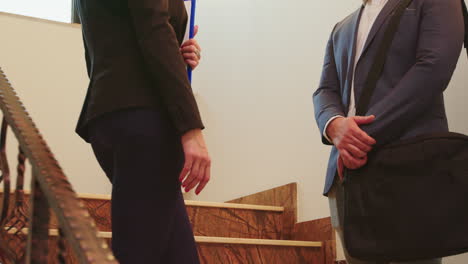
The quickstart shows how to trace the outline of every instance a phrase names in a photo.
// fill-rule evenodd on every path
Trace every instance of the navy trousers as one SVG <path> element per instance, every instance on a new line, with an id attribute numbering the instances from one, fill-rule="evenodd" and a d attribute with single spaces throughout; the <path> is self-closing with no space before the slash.
<path id="1" fill-rule="evenodd" d="M 89 125 L 90 140 L 98 162 L 112 183 L 112 229 L 113 233 L 112 246 L 115 255 L 121 264 L 198 264 L 199 260 L 192 230 L 187 214 L 178 179 L 179 174 L 183 166 L 184 156 L 180 139 L 166 114 L 155 110 L 145 109 L 132 109 L 108 114 L 97 119 Z"/>

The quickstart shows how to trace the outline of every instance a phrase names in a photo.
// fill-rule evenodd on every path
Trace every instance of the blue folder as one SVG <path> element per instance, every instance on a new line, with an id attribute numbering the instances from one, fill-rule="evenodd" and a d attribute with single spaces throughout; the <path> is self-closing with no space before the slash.
<path id="1" fill-rule="evenodd" d="M 189 31 L 189 37 L 191 40 L 194 36 L 195 19 L 196 1 L 197 0 L 183 0 L 186 2 L 191 2 L 190 11 Z M 192 70 L 190 66 L 188 66 L 187 69 L 188 76 L 190 83 L 192 80 Z"/>

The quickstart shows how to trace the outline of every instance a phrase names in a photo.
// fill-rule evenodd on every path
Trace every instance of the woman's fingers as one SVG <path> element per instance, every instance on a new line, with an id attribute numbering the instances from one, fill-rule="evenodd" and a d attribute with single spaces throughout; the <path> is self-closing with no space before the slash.
<path id="1" fill-rule="evenodd" d="M 180 48 L 181 49 L 182 55 L 186 64 L 190 66 L 193 70 L 194 69 L 199 65 L 200 57 L 201 57 L 199 52 L 195 46 L 191 45 Z"/>
<path id="2" fill-rule="evenodd" d="M 192 38 L 192 39 L 185 41 L 182 45 L 180 49 L 181 52 L 185 61 L 185 63 L 193 69 L 195 69 L 199 64 L 200 58 L 201 60 L 201 48 L 198 43 L 197 40 Z M 198 33 L 198 26 L 195 26 L 194 36 Z"/>
<path id="3" fill-rule="evenodd" d="M 185 189 L 186 192 L 190 192 L 195 186 L 199 185 L 202 180 L 203 180 L 205 175 L 206 165 L 202 164 L 200 167 L 200 168 L 199 172 L 197 176 Z"/>
<path id="4" fill-rule="evenodd" d="M 191 169 L 190 173 L 182 183 L 182 188 L 183 186 L 186 190 L 188 186 L 192 184 L 193 180 L 194 182 L 198 176 L 200 169 L 200 160 L 198 159 L 196 159 L 193 163 L 192 169 Z"/>
<path id="5" fill-rule="evenodd" d="M 188 47 L 188 46 L 192 46 L 196 47 L 195 42 L 197 41 L 194 39 L 190 39 L 186 41 L 181 45 L 181 48 Z"/>
<path id="6" fill-rule="evenodd" d="M 195 192 L 197 196 L 202 190 L 203 190 L 209 181 L 211 177 L 211 165 L 208 163 L 205 170 L 205 174 L 204 176 L 199 183 L 199 184 Z"/>
<path id="7" fill-rule="evenodd" d="M 191 170 L 193 162 L 193 160 L 190 156 L 186 156 L 184 166 L 179 176 L 179 180 L 181 183 L 185 181 L 183 180 L 187 177 Z"/>
<path id="8" fill-rule="evenodd" d="M 189 174 L 183 182 L 183 186 L 186 192 L 191 190 L 198 185 L 198 188 L 196 189 L 196 193 L 199 194 L 209 180 L 210 176 L 211 160 L 206 147 L 203 136 L 200 129 L 194 129 L 189 131 L 182 135 L 181 140 L 185 155 L 186 160 L 192 160 L 192 166 Z M 188 170 L 184 168 L 184 172 Z"/>
<path id="9" fill-rule="evenodd" d="M 202 51 L 201 50 L 201 48 L 197 40 L 193 39 L 192 39 L 185 41 L 181 46 L 181 48 L 183 48 L 187 47 L 192 46 L 198 50 Z"/>
<path id="10" fill-rule="evenodd" d="M 190 45 L 186 45 L 181 47 L 181 52 L 184 53 L 195 53 L 200 52 L 200 48 L 199 50 L 195 45 L 191 44 Z"/>
<path id="11" fill-rule="evenodd" d="M 199 62 L 194 60 L 185 60 L 186 64 L 188 65 L 193 69 L 194 69 L 198 66 Z"/>
<path id="12" fill-rule="evenodd" d="M 194 60 L 199 60 L 199 59 L 197 55 L 198 54 L 192 53 L 184 53 L 182 54 L 184 59 L 187 60 L 189 59 Z"/>
<path id="13" fill-rule="evenodd" d="M 200 53 L 202 50 L 197 40 L 193 39 L 194 43 L 193 41 L 193 44 Z"/>

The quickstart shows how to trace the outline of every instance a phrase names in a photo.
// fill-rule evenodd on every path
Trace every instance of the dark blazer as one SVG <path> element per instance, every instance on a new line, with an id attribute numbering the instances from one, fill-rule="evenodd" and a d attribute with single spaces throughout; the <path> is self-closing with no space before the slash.
<path id="1" fill-rule="evenodd" d="M 460 55 L 464 36 L 464 24 L 460 0 L 413 0 L 403 15 L 399 28 L 389 51 L 384 69 L 374 92 L 367 115 L 376 115 L 376 121 L 361 128 L 377 141 L 377 147 L 396 140 L 408 138 L 427 133 L 448 131 L 448 127 L 444 104 L 443 93 L 448 85 Z M 389 0 L 373 25 L 362 55 L 357 63 L 355 73 L 353 70 L 356 38 L 362 7 L 336 25 L 328 42 L 320 85 L 313 97 L 316 119 L 322 135 L 327 121 L 332 117 L 338 115 L 346 116 L 348 111 L 353 73 L 355 77 L 355 97 L 357 101 L 360 96 L 365 81 L 390 18 L 400 0 Z M 338 151 L 333 146 L 328 166 L 324 194 L 328 193 L 336 176 Z M 331 144 L 322 136 L 322 141 L 326 144 Z"/>
<path id="2" fill-rule="evenodd" d="M 119 110 L 136 107 L 161 109 L 167 111 L 177 131 L 181 134 L 191 129 L 203 127 L 198 108 L 186 72 L 186 65 L 180 53 L 179 49 L 185 33 L 187 20 L 187 14 L 182 0 L 77 0 L 77 7 L 82 26 L 86 55 L 87 66 L 90 82 L 87 94 L 77 128 L 77 132 L 86 140 L 88 140 L 86 125 L 96 117 Z"/>

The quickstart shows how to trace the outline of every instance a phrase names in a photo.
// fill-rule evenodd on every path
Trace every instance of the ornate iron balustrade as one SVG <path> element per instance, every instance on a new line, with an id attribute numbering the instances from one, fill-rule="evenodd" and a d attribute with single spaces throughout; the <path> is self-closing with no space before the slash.
<path id="1" fill-rule="evenodd" d="M 0 134 L 0 184 L 3 184 L 3 194 L 0 199 L 0 264 L 24 263 L 45 264 L 51 263 L 49 251 L 50 239 L 49 233 L 50 211 L 52 211 L 57 219 L 59 229 L 58 244 L 58 252 L 53 261 L 57 263 L 66 263 L 70 259 L 67 255 L 66 244 L 78 263 L 117 263 L 106 242 L 98 237 L 98 231 L 85 206 L 73 190 L 57 161 L 22 104 L 0 67 L 0 107 L 3 114 L 3 119 Z M 7 127 L 13 131 L 19 143 L 19 149 L 16 184 L 13 194 L 6 150 Z M 23 188 L 26 160 L 31 164 L 32 177 L 30 201 L 26 201 Z"/>

